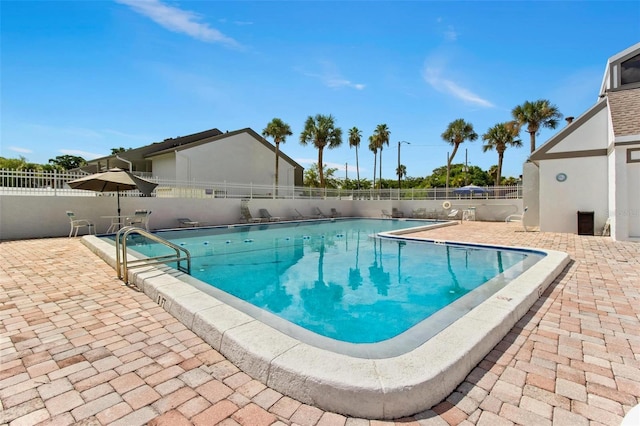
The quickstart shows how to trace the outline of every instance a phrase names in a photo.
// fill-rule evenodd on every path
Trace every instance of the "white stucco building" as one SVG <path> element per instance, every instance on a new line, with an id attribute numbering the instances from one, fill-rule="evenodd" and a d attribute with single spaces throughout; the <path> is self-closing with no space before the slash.
<path id="1" fill-rule="evenodd" d="M 133 171 L 146 172 L 155 178 L 187 182 L 228 182 L 242 184 L 265 185 L 273 185 L 275 180 L 275 146 L 250 128 L 224 133 L 217 129 L 213 129 L 181 137 L 171 138 L 139 148 L 128 150 L 118 154 L 89 161 L 92 172 L 115 167 L 128 169 L 130 161 Z M 302 186 L 304 168 L 282 152 L 282 143 L 279 152 L 279 186 Z"/>
<path id="2" fill-rule="evenodd" d="M 610 58 L 607 63 L 599 96 L 595 105 L 571 122 L 532 153 L 524 168 L 524 205 L 529 207 L 526 225 L 538 225 L 541 231 L 577 233 L 589 233 L 589 213 L 593 211 L 592 232 L 600 236 L 609 222 L 611 237 L 616 240 L 640 240 L 640 42 Z"/>

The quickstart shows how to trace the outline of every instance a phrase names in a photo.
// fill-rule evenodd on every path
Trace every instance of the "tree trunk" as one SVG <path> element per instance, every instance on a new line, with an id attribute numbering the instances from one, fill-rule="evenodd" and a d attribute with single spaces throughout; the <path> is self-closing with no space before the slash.
<path id="1" fill-rule="evenodd" d="M 379 180 L 378 178 L 379 184 L 379 189 L 381 189 L 382 181 L 382 153 L 383 149 L 381 145 L 380 149 L 380 153 L 379 170 Z"/>
<path id="2" fill-rule="evenodd" d="M 374 170 L 373 179 L 373 185 L 372 187 L 375 191 L 376 187 L 376 168 L 377 152 L 378 151 L 374 152 L 374 165 L 373 172 Z"/>
<path id="3" fill-rule="evenodd" d="M 458 149 L 459 144 L 454 144 L 454 147 L 451 155 L 449 156 L 447 164 L 446 185 L 447 190 L 449 188 L 450 178 L 450 169 L 452 161 Z M 445 195 L 448 197 L 448 194 Z"/>
<path id="4" fill-rule="evenodd" d="M 495 186 L 500 186 L 501 179 L 501 175 L 503 160 L 503 153 L 499 153 L 496 181 Z"/>
<path id="5" fill-rule="evenodd" d="M 356 150 L 356 160 L 357 178 L 357 188 L 359 191 L 360 187 L 359 168 L 358 151 L 358 147 L 357 145 L 355 146 Z"/>
<path id="6" fill-rule="evenodd" d="M 324 182 L 323 165 L 323 150 L 322 148 L 318 148 L 318 170 L 320 181 L 320 186 L 321 188 L 325 188 Z"/>
<path id="7" fill-rule="evenodd" d="M 279 181 L 278 177 L 279 177 L 278 171 L 279 163 L 279 143 L 277 140 L 275 143 L 275 194 L 277 197 L 278 191 L 278 187 Z"/>
<path id="8" fill-rule="evenodd" d="M 532 154 L 535 150 L 537 148 L 535 147 L 536 143 L 535 138 L 535 131 L 531 132 L 529 132 L 530 134 L 530 148 Z"/>

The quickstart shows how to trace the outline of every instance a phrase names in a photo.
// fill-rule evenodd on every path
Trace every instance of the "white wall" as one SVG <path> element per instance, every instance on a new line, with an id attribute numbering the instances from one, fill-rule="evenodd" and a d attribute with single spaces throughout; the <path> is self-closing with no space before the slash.
<path id="1" fill-rule="evenodd" d="M 76 213 L 77 218 L 85 218 L 94 221 L 98 233 L 105 233 L 110 224 L 110 219 L 101 217 L 116 214 L 116 197 L 108 195 L 84 196 L 22 196 L 0 195 L 0 240 L 5 240 L 68 236 L 70 226 L 65 211 L 70 210 Z M 178 227 L 177 218 L 185 217 L 210 225 L 240 223 L 240 199 L 209 198 L 205 199 L 143 197 L 121 197 L 121 215 L 133 214 L 136 209 L 147 209 L 152 211 L 149 222 L 150 229 L 162 229 Z M 419 208 L 434 209 L 443 214 L 442 201 L 431 200 L 427 201 L 369 201 L 301 199 L 254 199 L 249 202 L 249 208 L 253 216 L 259 217 L 259 208 L 267 208 L 272 215 L 288 219 L 295 215 L 294 208 L 304 215 L 310 215 L 314 207 L 318 207 L 326 214 L 330 214 L 331 208 L 336 208 L 343 216 L 370 217 L 380 218 L 382 208 L 391 211 L 391 207 L 397 207 L 408 216 L 412 210 Z M 475 205 L 478 220 L 493 220 L 502 221 L 507 215 L 522 211 L 522 200 L 474 200 L 473 203 L 462 200 L 452 200 L 453 208 Z"/>
<path id="2" fill-rule="evenodd" d="M 166 154 L 159 156 L 154 157 L 152 163 L 152 175 L 155 177 L 161 177 L 162 179 L 166 179 L 174 181 L 179 179 L 184 180 L 188 180 L 186 176 L 182 176 L 178 177 L 176 174 L 177 165 L 175 159 L 175 152 L 170 154 Z M 184 165 L 185 172 L 188 172 L 187 166 Z"/>
<path id="3" fill-rule="evenodd" d="M 526 226 L 539 227 L 540 223 L 540 175 L 538 165 L 532 162 L 526 162 L 523 166 L 523 205 L 528 207 L 527 213 L 524 218 L 524 223 Z"/>
<path id="4" fill-rule="evenodd" d="M 603 108 L 592 117 L 563 138 L 560 142 L 547 151 L 549 154 L 567 152 L 580 151 L 598 149 L 603 149 L 607 148 L 609 139 L 608 134 L 608 108 Z"/>
<path id="5" fill-rule="evenodd" d="M 607 157 L 602 155 L 597 157 L 586 157 L 540 161 L 540 231 L 547 232 L 577 233 L 577 211 L 595 211 L 595 232 L 601 231 L 608 216 L 608 186 Z M 557 173 L 563 173 L 567 175 L 567 180 L 559 183 L 556 179 Z"/>
<path id="6" fill-rule="evenodd" d="M 223 139 L 182 150 L 177 152 L 178 169 L 183 170 L 188 167 L 190 171 L 190 180 L 205 182 L 231 182 L 243 184 L 274 185 L 275 153 L 248 133 L 241 133 Z M 281 157 L 279 163 L 279 175 L 280 185 L 293 184 L 293 170 L 292 165 L 288 163 Z M 158 176 L 154 157 L 154 175 Z M 177 179 L 184 179 L 182 171 Z"/>

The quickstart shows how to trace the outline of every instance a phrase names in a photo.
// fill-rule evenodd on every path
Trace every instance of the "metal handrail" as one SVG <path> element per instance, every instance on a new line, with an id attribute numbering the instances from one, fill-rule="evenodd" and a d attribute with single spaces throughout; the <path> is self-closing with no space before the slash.
<path id="1" fill-rule="evenodd" d="M 151 265 L 171 262 L 175 262 L 178 270 L 187 274 L 191 275 L 191 256 L 188 250 L 147 231 L 141 228 L 133 226 L 127 226 L 120 229 L 116 234 L 116 262 L 118 278 L 128 284 L 128 269 Z M 133 233 L 137 234 L 175 250 L 176 254 L 158 256 L 129 261 L 127 255 L 127 237 Z M 185 259 L 187 263 L 186 268 L 180 264 Z M 180 254 L 184 252 L 184 257 Z"/>

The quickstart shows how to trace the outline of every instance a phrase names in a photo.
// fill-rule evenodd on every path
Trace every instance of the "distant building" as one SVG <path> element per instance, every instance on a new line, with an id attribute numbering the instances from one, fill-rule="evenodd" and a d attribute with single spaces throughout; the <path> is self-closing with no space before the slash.
<path id="1" fill-rule="evenodd" d="M 613 240 L 640 240 L 640 42 L 608 59 L 598 100 L 594 106 L 575 119 L 567 118 L 568 124 L 531 154 L 529 161 L 524 167 L 524 204 L 529 207 L 527 225 L 539 225 L 540 231 L 576 233 L 589 233 L 589 213 L 593 212 L 592 228 L 595 235 L 600 235 L 608 224 Z"/>
<path id="2" fill-rule="evenodd" d="M 181 137 L 171 138 L 142 147 L 125 151 L 117 154 L 88 161 L 88 167 L 82 168 L 93 173 L 115 167 L 129 169 L 130 164 L 132 170 L 155 178 L 191 182 L 223 182 L 262 185 L 273 185 L 275 180 L 275 146 L 250 128 L 224 133 L 217 129 L 213 129 Z M 281 151 L 279 153 L 279 186 L 302 186 L 304 168 Z"/>

